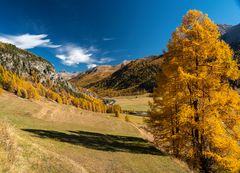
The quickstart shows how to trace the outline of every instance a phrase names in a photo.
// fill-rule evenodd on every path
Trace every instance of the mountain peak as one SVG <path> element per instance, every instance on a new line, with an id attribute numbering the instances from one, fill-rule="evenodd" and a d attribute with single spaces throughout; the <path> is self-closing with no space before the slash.
<path id="1" fill-rule="evenodd" d="M 222 35 L 222 39 L 227 43 L 234 49 L 239 49 L 240 41 L 240 24 L 232 26 L 231 25 L 227 25 L 223 26 L 224 25 L 220 26 L 225 29 Z"/>
<path id="2" fill-rule="evenodd" d="M 227 32 L 228 32 L 228 31 L 232 26 L 233 28 L 233 25 L 223 24 L 218 24 L 220 34 L 223 35 Z"/>

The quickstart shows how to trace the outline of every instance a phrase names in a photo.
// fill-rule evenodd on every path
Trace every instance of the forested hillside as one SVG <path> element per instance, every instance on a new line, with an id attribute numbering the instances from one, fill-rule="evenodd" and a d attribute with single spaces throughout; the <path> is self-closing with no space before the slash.
<path id="1" fill-rule="evenodd" d="M 87 86 L 102 80 L 114 73 L 116 71 L 120 69 L 125 64 L 121 64 L 116 66 L 104 65 L 95 67 L 85 72 L 79 74 L 75 77 L 73 77 L 70 81 L 78 86 L 83 87 L 87 87 Z"/>
<path id="2" fill-rule="evenodd" d="M 84 90 L 79 89 L 70 84 L 69 82 L 59 78 L 54 68 L 48 61 L 29 52 L 18 48 L 10 44 L 0 43 L 0 86 L 4 89 L 17 95 L 23 98 L 34 99 L 38 99 L 41 97 L 45 97 L 55 101 L 62 104 L 70 104 L 83 109 L 94 111 L 104 112 L 106 111 L 106 107 L 102 101 L 94 97 L 89 91 L 84 93 Z"/>
<path id="3" fill-rule="evenodd" d="M 139 94 L 147 92 L 152 92 L 154 87 L 156 86 L 155 79 L 156 74 L 161 71 L 161 66 L 162 60 L 161 56 L 153 56 L 151 57 L 147 57 L 135 60 L 130 62 L 126 65 L 122 66 L 123 67 L 116 71 L 114 73 L 100 81 L 92 84 L 87 85 L 86 87 L 91 89 L 101 95 L 117 96 L 118 95 L 126 95 Z"/>

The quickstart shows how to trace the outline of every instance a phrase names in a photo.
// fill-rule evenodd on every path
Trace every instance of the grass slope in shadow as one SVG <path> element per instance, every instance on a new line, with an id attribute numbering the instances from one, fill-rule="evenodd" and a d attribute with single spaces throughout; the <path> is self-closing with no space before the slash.
<path id="1" fill-rule="evenodd" d="M 94 132 L 78 131 L 68 131 L 69 133 L 60 132 L 51 130 L 29 129 L 22 129 L 22 130 L 35 134 L 35 136 L 42 138 L 47 138 L 55 140 L 62 142 L 66 142 L 71 144 L 78 145 L 88 148 L 99 150 L 109 151 L 114 152 L 124 152 L 135 153 L 146 154 L 159 155 L 163 155 L 162 153 L 147 141 L 141 138 L 135 137 L 122 136 L 105 134 L 98 133 Z"/>

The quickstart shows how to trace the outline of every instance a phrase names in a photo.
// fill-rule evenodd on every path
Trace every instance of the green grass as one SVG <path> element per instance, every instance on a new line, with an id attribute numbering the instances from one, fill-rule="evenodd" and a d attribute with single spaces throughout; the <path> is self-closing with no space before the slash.
<path id="1" fill-rule="evenodd" d="M 149 101 L 153 101 L 152 100 L 151 96 L 150 98 L 148 93 L 144 95 L 128 96 L 124 96 L 114 97 L 115 101 L 116 99 L 116 104 L 119 104 L 122 108 L 123 110 L 134 111 L 148 111 L 149 109 Z"/>
<path id="2" fill-rule="evenodd" d="M 132 115 L 126 114 L 120 114 L 118 118 L 124 121 L 126 121 L 126 115 L 128 118 L 129 122 L 139 125 L 145 125 L 145 121 L 147 118 L 139 116 Z"/>
<path id="3" fill-rule="evenodd" d="M 19 137 L 18 141 L 20 146 L 23 158 L 30 167 L 28 170 L 34 170 L 34 172 L 80 172 L 79 168 L 83 167 L 88 172 L 94 172 L 101 173 L 110 172 L 116 173 L 120 172 L 129 173 L 160 173 L 178 173 L 187 172 L 184 167 L 169 156 L 164 155 L 149 143 L 141 138 L 138 130 L 133 126 L 123 120 L 123 117 L 117 118 L 110 115 L 96 113 L 80 110 L 71 106 L 61 105 L 47 101 L 31 101 L 18 98 L 14 96 L 6 93 L 0 97 L 0 119 L 5 119 L 14 126 Z M 136 117 L 132 117 L 131 121 L 139 121 Z"/>

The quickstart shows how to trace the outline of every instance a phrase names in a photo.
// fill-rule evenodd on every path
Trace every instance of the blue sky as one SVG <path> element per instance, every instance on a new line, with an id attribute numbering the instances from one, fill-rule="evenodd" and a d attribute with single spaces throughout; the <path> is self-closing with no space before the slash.
<path id="1" fill-rule="evenodd" d="M 0 40 L 15 44 L 19 47 L 26 49 L 49 60 L 56 67 L 57 71 L 65 70 L 70 72 L 79 71 L 83 71 L 96 65 L 103 65 L 108 64 L 113 65 L 121 63 L 125 60 L 130 60 L 146 56 L 161 54 L 171 36 L 171 34 L 180 23 L 183 16 L 189 9 L 196 9 L 208 13 L 209 17 L 217 23 L 226 24 L 236 24 L 240 23 L 240 9 L 237 0 L 138 0 L 0 0 Z"/>

